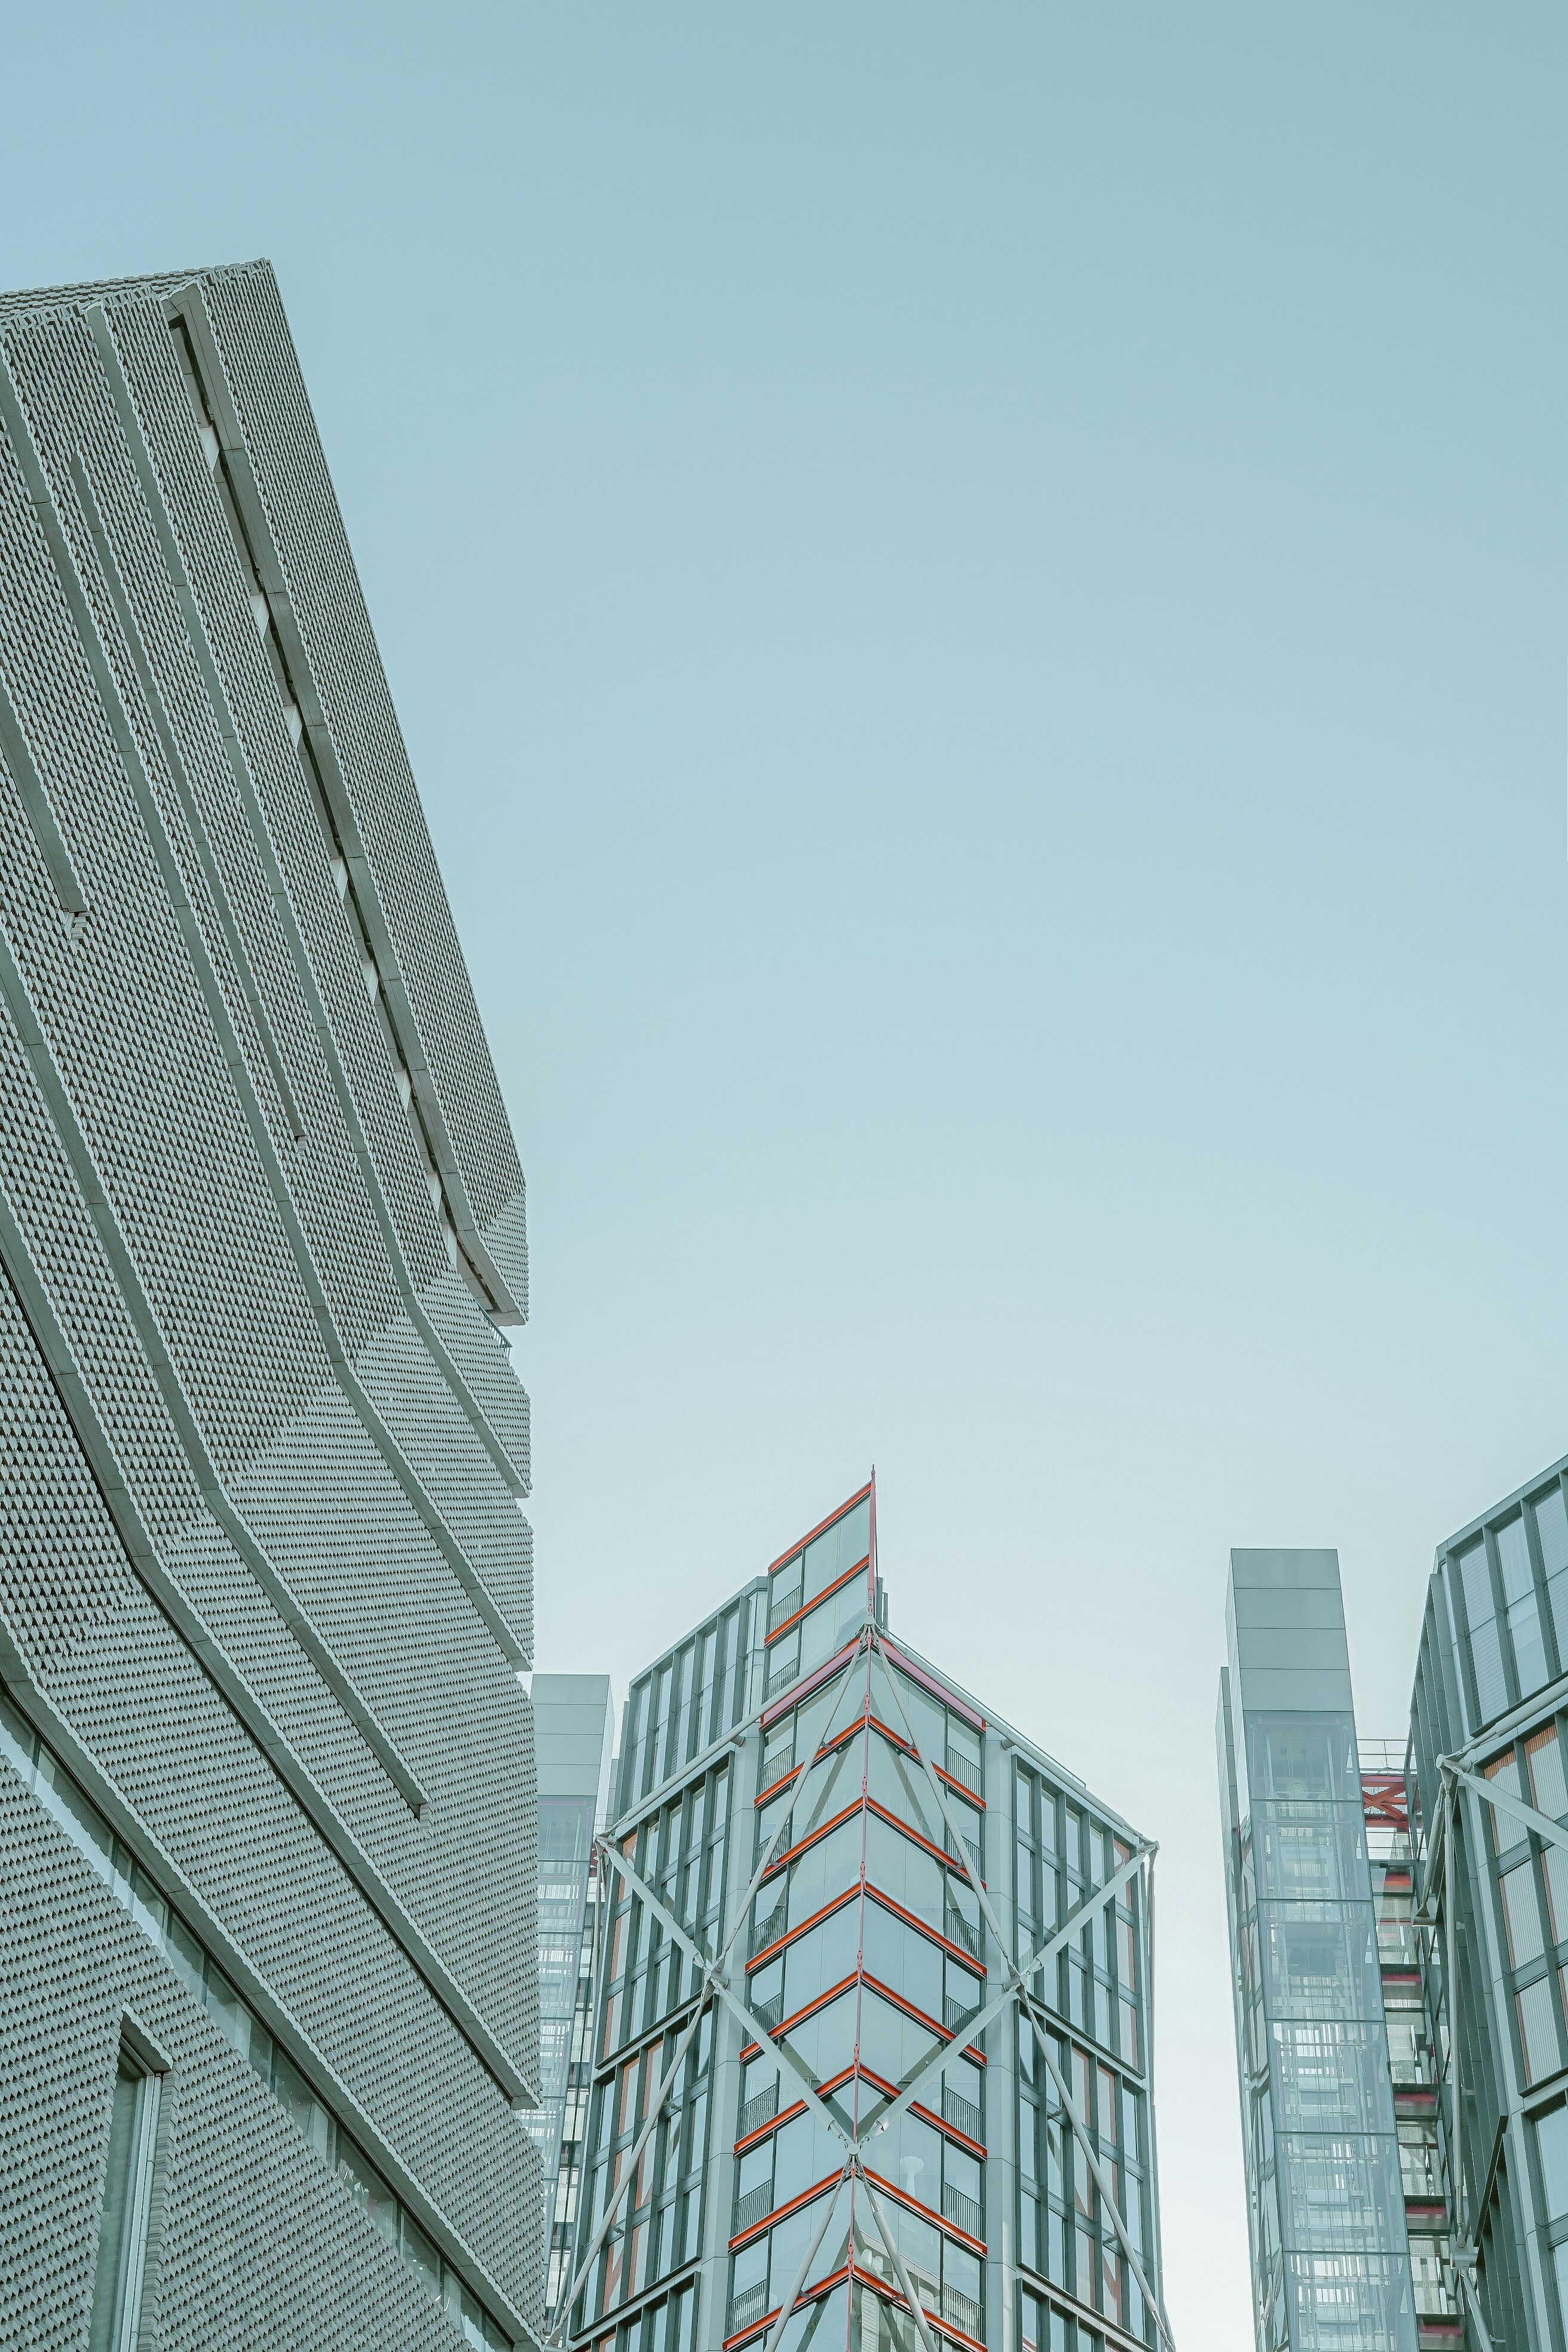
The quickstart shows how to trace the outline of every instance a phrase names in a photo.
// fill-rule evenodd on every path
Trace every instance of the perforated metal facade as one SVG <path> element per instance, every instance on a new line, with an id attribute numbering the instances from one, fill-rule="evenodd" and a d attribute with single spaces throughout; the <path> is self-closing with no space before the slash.
<path id="1" fill-rule="evenodd" d="M 531 1661 L 528 1410 L 498 1328 L 527 1311 L 523 1180 L 271 269 L 264 264 L 0 298 L 0 2344 L 82 2348 L 95 2334 L 117 2061 L 162 2078 L 137 2322 L 142 2347 L 426 2347 L 524 2340 L 543 2288 L 539 2157 L 517 2114 L 539 2098 L 533 1764 L 529 1702 L 516 1677 Z"/>
<path id="2" fill-rule="evenodd" d="M 1152 2084 L 1149 1890 L 1153 1850 L 1066 1770 L 888 1631 L 870 1487 L 853 1498 L 631 1685 L 611 1832 L 600 1849 L 609 1873 L 574 2278 L 562 2317 L 571 2344 L 604 2352 L 1121 2352 L 1164 2342 Z"/>

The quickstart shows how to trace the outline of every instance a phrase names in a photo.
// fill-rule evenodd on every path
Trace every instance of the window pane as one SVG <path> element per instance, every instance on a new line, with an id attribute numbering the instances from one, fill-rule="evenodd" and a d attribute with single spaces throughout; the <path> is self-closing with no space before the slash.
<path id="1" fill-rule="evenodd" d="M 1471 1633 L 1493 1617 L 1495 1607 L 1484 1538 L 1460 1557 L 1458 1563 L 1461 1576 L 1467 1619 Z"/>
<path id="2" fill-rule="evenodd" d="M 142 2073 L 121 2052 L 110 2109 L 103 2213 L 100 2224 L 89 2339 L 89 2352 L 115 2352 L 134 2339 L 134 2316 L 141 2300 L 159 2087 L 157 2078 Z"/>
<path id="3" fill-rule="evenodd" d="M 1541 1956 L 1543 1947 L 1535 1891 L 1532 1864 L 1529 1861 L 1503 1875 L 1500 1882 L 1512 1968 L 1521 1969 Z"/>
<path id="4" fill-rule="evenodd" d="M 1568 1812 L 1568 1788 L 1564 1782 L 1562 1751 L 1554 1726 L 1533 1737 L 1526 1744 L 1534 1803 L 1539 1810 L 1554 1820 Z"/>
<path id="5" fill-rule="evenodd" d="M 1535 2126 L 1548 2218 L 1553 2221 L 1568 2214 L 1568 2105 L 1559 2106 L 1539 2119 Z"/>
<path id="6" fill-rule="evenodd" d="M 1509 1703 L 1502 1665 L 1500 1641 L 1495 1621 L 1490 1621 L 1472 1631 L 1471 1646 L 1475 1673 L 1479 1721 L 1484 1724 L 1504 1712 Z"/>
<path id="7" fill-rule="evenodd" d="M 404 2261 L 433 2294 L 439 2295 L 440 2286 L 439 2259 L 436 2247 L 405 2210 L 401 2214 L 399 2250 Z"/>
<path id="8" fill-rule="evenodd" d="M 1533 1591 L 1532 1576 L 1523 1523 L 1521 1517 L 1497 1531 L 1496 1539 L 1505 1601 L 1511 1604 Z"/>
<path id="9" fill-rule="evenodd" d="M 1534 1507 L 1536 1528 L 1548 1578 L 1568 1567 L 1568 1507 L 1559 1486 L 1538 1500 Z"/>
<path id="10" fill-rule="evenodd" d="M 1533 2084 L 1555 2072 L 1560 2064 L 1554 2010 L 1553 1979 L 1550 1976 L 1521 1990 L 1516 1997 L 1527 2084 Z"/>
<path id="11" fill-rule="evenodd" d="M 1568 1942 L 1568 1851 L 1555 1845 L 1547 1845 L 1543 1851 L 1542 1859 L 1547 1888 L 1550 1935 L 1553 1943 Z"/>
<path id="12" fill-rule="evenodd" d="M 1548 1678 L 1546 1651 L 1537 1602 L 1533 1593 L 1511 1606 L 1509 1612 L 1510 1633 L 1513 1642 L 1516 1669 L 1521 1698 L 1542 1686 Z"/>
<path id="13" fill-rule="evenodd" d="M 1521 1796 L 1517 1759 L 1510 1749 L 1505 1756 L 1485 1768 L 1485 1778 L 1499 1789 L 1514 1797 Z M 1524 1829 L 1511 1814 L 1489 1806 L 1495 1851 L 1505 1851 L 1518 1844 L 1525 1834 Z"/>

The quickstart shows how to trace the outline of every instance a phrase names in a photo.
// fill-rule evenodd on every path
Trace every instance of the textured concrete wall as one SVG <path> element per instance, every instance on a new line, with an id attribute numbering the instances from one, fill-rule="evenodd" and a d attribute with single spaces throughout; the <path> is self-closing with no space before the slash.
<path id="1" fill-rule="evenodd" d="M 515 2337 L 541 2287 L 538 2160 L 517 2118 L 538 2073 L 531 1724 L 517 1673 L 531 1662 L 527 1407 L 495 1328 L 526 1310 L 523 1180 L 271 271 L 257 266 L 0 299 L 0 1671 L 13 1705 L 246 1996 L 321 2106 L 373 2158 L 450 2273 Z M 257 2077 L 37 1792 L 0 1765 L 0 2344 L 86 2346 L 119 2021 L 127 2005 L 170 2057 L 142 2341 L 174 2346 L 445 2345 L 458 2326 L 356 2200 L 349 2179 Z"/>

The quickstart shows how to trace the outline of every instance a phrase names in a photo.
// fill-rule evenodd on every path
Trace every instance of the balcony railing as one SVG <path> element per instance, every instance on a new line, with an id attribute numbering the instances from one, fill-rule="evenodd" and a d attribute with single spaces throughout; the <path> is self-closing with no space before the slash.
<path id="1" fill-rule="evenodd" d="M 946 1911 L 944 1931 L 949 1940 L 957 1944 L 973 1957 L 978 1958 L 978 1938 L 974 1930 L 961 1912 L 950 1906 Z"/>
<path id="2" fill-rule="evenodd" d="M 753 2001 L 749 2004 L 752 2013 L 770 2034 L 776 2033 L 784 2012 L 784 1996 L 782 1990 L 771 2000 L 764 2002 Z"/>
<path id="3" fill-rule="evenodd" d="M 735 2212 L 733 2235 L 740 2235 L 763 2220 L 772 2209 L 773 2187 L 771 2181 L 752 2189 L 739 2200 Z"/>
<path id="4" fill-rule="evenodd" d="M 982 2233 L 982 2213 L 978 2202 L 959 2191 L 950 2184 L 944 2184 L 942 2193 L 942 2210 L 944 2218 L 973 2237 L 979 2238 Z"/>
<path id="5" fill-rule="evenodd" d="M 949 1994 L 944 1997 L 944 2022 L 951 2032 L 962 2032 L 978 2013 L 974 2008 Z"/>
<path id="6" fill-rule="evenodd" d="M 782 1937 L 787 1925 L 787 1888 L 784 1899 L 778 1902 L 766 1918 L 757 1923 L 753 1928 L 752 1946 L 752 1956 L 765 1949 Z"/>
<path id="7" fill-rule="evenodd" d="M 769 1612 L 769 1633 L 773 1632 L 802 1606 L 803 1585 L 797 1584 L 773 1597 Z"/>
<path id="8" fill-rule="evenodd" d="M 758 2282 L 730 2300 L 726 2334 L 730 2337 L 753 2324 L 762 2317 L 767 2307 L 767 2291 L 765 2282 Z"/>
<path id="9" fill-rule="evenodd" d="M 973 2140 L 979 2142 L 983 2137 L 981 2111 L 979 2105 L 964 2098 L 944 2082 L 942 2086 L 942 2111 L 943 2120 Z"/>
<path id="10" fill-rule="evenodd" d="M 744 2104 L 740 2112 L 737 2137 L 742 2139 L 773 2119 L 778 2111 L 779 2086 L 777 2079 Z"/>
<path id="11" fill-rule="evenodd" d="M 983 1776 L 979 1768 L 963 1757 L 950 1756 L 943 1768 L 948 1776 L 977 1796 L 983 1795 Z"/>
<path id="12" fill-rule="evenodd" d="M 944 2284 L 942 2291 L 941 2315 L 943 2319 L 972 2338 L 981 2339 L 982 2314 L 980 2304 L 950 2286 Z"/>

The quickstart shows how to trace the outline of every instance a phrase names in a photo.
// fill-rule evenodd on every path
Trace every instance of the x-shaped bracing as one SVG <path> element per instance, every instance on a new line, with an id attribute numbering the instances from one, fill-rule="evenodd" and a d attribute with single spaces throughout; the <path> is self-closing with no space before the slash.
<path id="1" fill-rule="evenodd" d="M 944 2071 L 959 2041 L 970 2042 L 1016 2003 L 1028 2024 L 1128 2263 L 1168 2350 L 1175 2349 L 1163 2307 L 1154 2295 L 1114 2194 L 1113 2184 L 1062 2074 L 1029 1981 L 1146 1865 L 1152 1871 L 1156 1843 L 1139 1841 L 1126 1861 L 1019 1965 L 1015 1963 L 980 1874 L 970 1866 L 966 1841 L 934 1765 L 915 1738 L 875 1626 L 868 1622 L 845 1671 L 863 1654 L 878 1656 L 908 1747 L 921 1767 L 953 1844 L 958 1865 L 976 1898 L 1001 1962 L 1004 1986 L 952 2042 L 939 2045 L 881 2117 L 861 2133 L 853 2133 L 831 2112 L 796 2054 L 777 2040 L 731 1985 L 725 1964 L 824 1749 L 840 1702 L 853 1686 L 836 1678 L 831 1700 L 809 1758 L 800 1768 L 719 1952 L 710 1956 L 686 1930 L 616 1844 L 597 1840 L 599 1854 L 702 1972 L 686 2025 L 593 2238 L 555 2309 L 549 2341 L 559 2344 L 564 2321 L 637 2177 L 641 2157 L 677 2080 L 700 2021 L 716 1997 L 795 2083 L 807 2110 L 845 2152 L 842 2164 L 788 2298 L 780 2305 L 765 2352 L 778 2352 L 783 2330 L 797 2303 L 847 2179 L 858 2177 L 922 2341 L 923 2352 L 938 2351 L 865 2168 L 864 2150 L 900 2118 Z M 761 1722 L 761 1709 L 731 1739 L 742 1738 Z"/>

